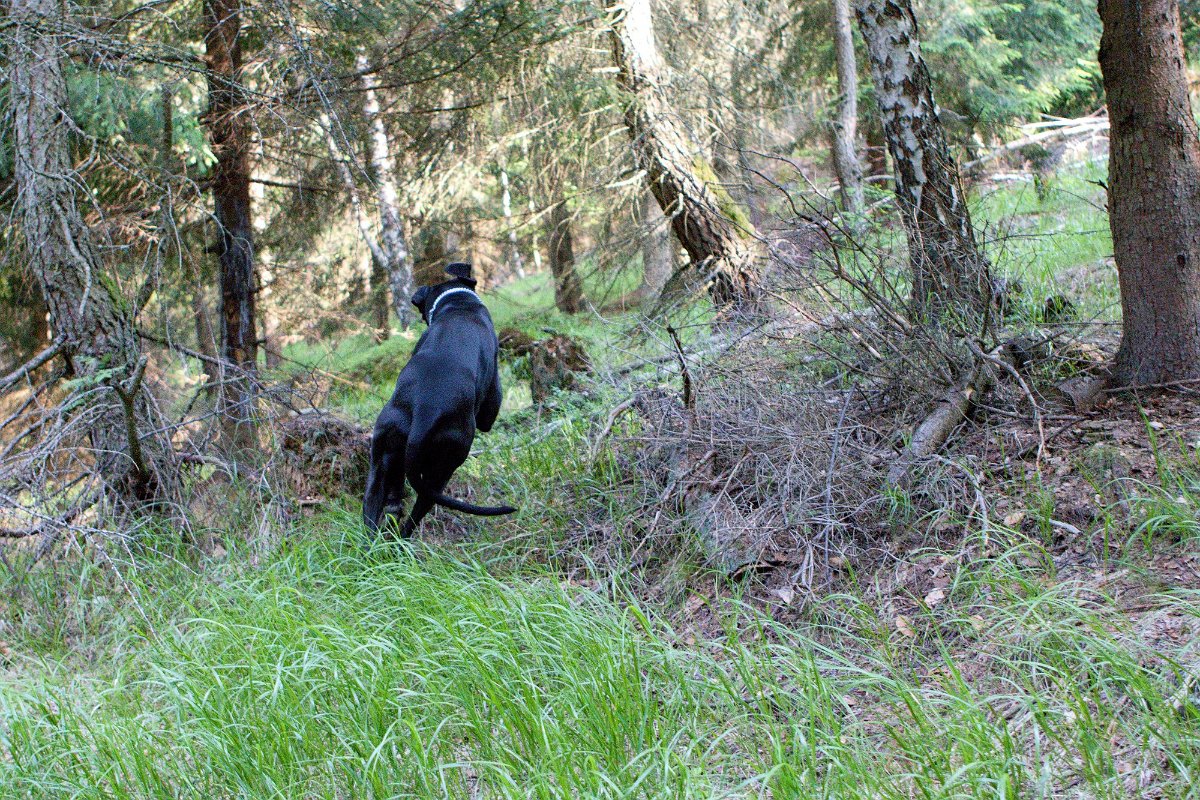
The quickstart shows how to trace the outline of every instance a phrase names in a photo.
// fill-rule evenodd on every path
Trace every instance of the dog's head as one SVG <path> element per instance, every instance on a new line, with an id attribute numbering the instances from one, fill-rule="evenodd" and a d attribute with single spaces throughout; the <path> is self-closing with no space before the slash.
<path id="1" fill-rule="evenodd" d="M 446 273 L 451 276 L 450 280 L 431 286 L 425 286 L 418 289 L 411 299 L 412 304 L 418 309 L 424 321 L 429 324 L 428 311 L 438 296 L 448 289 L 456 287 L 463 287 L 474 290 L 478 283 L 472 276 L 472 264 L 463 262 L 456 262 L 447 266 Z"/>

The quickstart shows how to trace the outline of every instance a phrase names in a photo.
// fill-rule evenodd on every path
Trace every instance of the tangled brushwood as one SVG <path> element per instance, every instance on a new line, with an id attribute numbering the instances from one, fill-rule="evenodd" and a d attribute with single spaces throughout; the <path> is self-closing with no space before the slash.
<path id="1" fill-rule="evenodd" d="M 980 489 L 978 457 L 956 446 L 967 430 L 1020 423 L 1031 432 L 1009 455 L 1036 468 L 1056 427 L 1079 416 L 1102 383 L 1106 350 L 1080 338 L 1096 338 L 1097 330 L 1065 316 L 1031 312 L 1019 286 L 997 281 L 986 316 L 973 331 L 954 324 L 914 321 L 896 284 L 891 253 L 861 247 L 842 232 L 809 245 L 799 261 L 781 247 L 764 283 L 776 302 L 753 317 L 694 325 L 686 347 L 674 327 L 649 329 L 661 342 L 662 356 L 600 374 L 622 401 L 596 423 L 592 457 L 611 439 L 623 483 L 637 509 L 616 532 L 637 552 L 658 542 L 660 552 L 690 540 L 709 565 L 726 574 L 778 567 L 790 570 L 789 586 L 814 591 L 831 581 L 831 565 L 896 530 L 898 515 L 938 514 L 987 519 L 989 502 Z"/>
<path id="2" fill-rule="evenodd" d="M 266 379 L 217 362 L 206 363 L 186 348 L 164 348 L 142 358 L 133 376 L 125 377 L 113 369 L 70 379 L 55 359 L 59 347 L 54 343 L 0 383 L 0 433 L 0 538 L 28 543 L 15 551 L 31 565 L 63 541 L 105 552 L 106 544 L 132 545 L 149 525 L 170 526 L 187 542 L 211 542 L 210 531 L 223 533 L 240 527 L 238 501 L 246 492 L 253 496 L 246 507 L 254 510 L 251 532 L 279 526 L 294 509 L 315 497 L 337 496 L 362 480 L 365 430 L 317 408 L 328 398 L 329 382 L 315 370 L 298 370 Z M 246 430 L 230 431 L 227 384 L 234 380 L 253 388 L 241 401 L 249 410 L 236 416 L 251 423 Z M 115 429 L 126 432 L 119 441 L 100 437 L 96 431 Z M 158 440 L 170 443 L 162 452 L 149 449 Z M 198 372 L 197 364 L 208 367 L 215 375 Z"/>
<path id="3" fill-rule="evenodd" d="M 640 516 L 643 536 L 657 537 L 682 525 L 697 538 L 711 565 L 730 575 L 786 554 L 799 565 L 801 583 L 808 587 L 821 580 L 822 565 L 845 548 L 856 517 L 867 505 L 876 488 L 876 435 L 850 417 L 851 394 L 807 390 L 798 366 L 787 363 L 787 352 L 765 351 L 748 344 L 710 364 L 685 366 L 684 377 L 688 387 L 682 394 L 657 388 L 636 393 L 629 407 L 639 421 L 629 427 L 622 444 L 623 469 L 644 479 L 644 510 Z"/>

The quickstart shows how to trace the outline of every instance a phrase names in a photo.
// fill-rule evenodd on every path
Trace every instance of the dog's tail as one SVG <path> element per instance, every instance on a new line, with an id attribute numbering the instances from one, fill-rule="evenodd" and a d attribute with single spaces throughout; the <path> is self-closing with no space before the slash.
<path id="1" fill-rule="evenodd" d="M 508 505 L 494 506 L 479 506 L 441 494 L 431 495 L 431 499 L 438 505 L 474 515 L 483 516 L 497 516 L 515 513 L 517 509 Z"/>

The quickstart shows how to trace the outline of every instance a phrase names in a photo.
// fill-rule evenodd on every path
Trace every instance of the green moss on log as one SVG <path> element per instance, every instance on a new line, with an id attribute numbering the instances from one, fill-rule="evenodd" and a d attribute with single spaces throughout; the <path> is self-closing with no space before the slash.
<path id="1" fill-rule="evenodd" d="M 739 237 L 743 239 L 752 239 L 754 234 L 754 227 L 746 210 L 737 202 L 723 185 L 712 167 L 701 155 L 693 158 L 693 172 L 712 194 L 718 207 L 724 216 L 734 223 Z"/>

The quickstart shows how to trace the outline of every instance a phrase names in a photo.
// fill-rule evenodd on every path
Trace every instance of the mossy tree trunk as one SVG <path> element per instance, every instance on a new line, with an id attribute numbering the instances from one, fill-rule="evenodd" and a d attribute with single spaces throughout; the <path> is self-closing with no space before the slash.
<path id="1" fill-rule="evenodd" d="M 90 430 L 96 471 L 119 498 L 139 504 L 168 498 L 176 481 L 173 453 L 166 436 L 160 432 L 140 376 L 144 367 L 131 307 L 108 276 L 98 248 L 77 204 L 76 187 L 83 182 L 71 161 L 69 105 L 62 58 L 67 44 L 63 35 L 65 6 L 57 0 L 10 0 L 9 19 L 15 29 L 9 56 L 17 195 L 31 267 L 49 309 L 51 323 L 73 376 L 114 388 L 96 393 L 97 412 Z"/>
<path id="2" fill-rule="evenodd" d="M 710 165 L 701 157 L 701 151 L 680 122 L 663 86 L 664 67 L 656 46 L 649 0 L 606 0 L 606 9 L 610 16 L 610 37 L 620 85 L 628 94 L 625 116 L 637 163 L 646 173 L 649 188 L 672 223 L 672 230 L 689 256 L 694 274 L 710 282 L 710 292 L 717 303 L 745 305 L 757 299 L 757 264 L 760 254 L 754 232 L 747 215 L 720 185 Z"/>
<path id="3" fill-rule="evenodd" d="M 1200 138 L 1190 102 L 1178 0 L 1142 0 L 1138 3 L 1100 0 L 1098 8 L 1104 26 L 1099 55 L 1111 120 L 1109 186 L 1110 223 L 1119 278 L 1123 315 L 1123 335 L 1114 370 L 1115 381 L 1125 385 L 1145 385 L 1200 378 Z"/>

